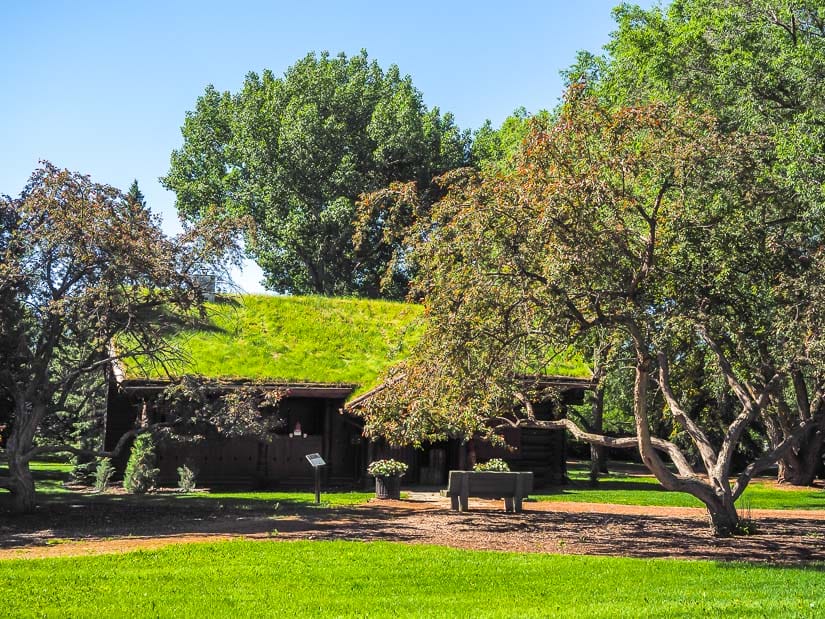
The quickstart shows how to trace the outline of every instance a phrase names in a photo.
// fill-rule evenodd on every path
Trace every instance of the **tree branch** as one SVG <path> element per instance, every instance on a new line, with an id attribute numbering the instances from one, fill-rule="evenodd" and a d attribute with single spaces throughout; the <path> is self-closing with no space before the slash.
<path id="1" fill-rule="evenodd" d="M 502 423 L 498 427 L 528 427 L 547 429 L 564 429 L 570 432 L 575 438 L 588 444 L 620 449 L 626 449 L 638 447 L 638 437 L 611 437 L 584 431 L 580 428 L 570 419 L 552 420 L 536 420 L 531 402 L 522 394 L 517 392 L 516 397 L 524 404 L 527 411 L 527 419 L 509 420 L 501 417 Z M 675 444 L 656 437 L 651 437 L 651 443 L 655 448 L 668 454 L 682 476 L 686 478 L 696 478 L 695 472 L 681 451 Z"/>
<path id="2" fill-rule="evenodd" d="M 747 466 L 737 479 L 732 491 L 732 495 L 734 500 L 738 498 L 744 490 L 752 477 L 758 474 L 777 462 L 789 449 L 793 448 L 802 437 L 811 429 L 823 421 L 823 418 L 810 418 L 802 421 L 797 428 L 772 450 L 751 463 Z"/>
<path id="3" fill-rule="evenodd" d="M 129 441 L 142 432 L 151 431 L 156 429 L 173 427 L 178 422 L 171 422 L 167 423 L 159 423 L 146 426 L 136 427 L 122 435 L 113 449 L 108 451 L 79 448 L 69 445 L 48 445 L 35 447 L 22 456 L 25 462 L 31 461 L 34 457 L 46 454 L 65 453 L 70 453 L 74 455 L 101 458 L 109 457 L 110 458 L 116 457 Z"/>
<path id="4" fill-rule="evenodd" d="M 669 381 L 669 365 L 666 355 L 662 352 L 658 352 L 657 356 L 659 367 L 659 383 L 664 397 L 674 417 L 685 429 L 698 448 L 704 464 L 708 471 L 715 467 L 717 462 L 716 451 L 705 433 L 688 415 L 679 404 L 671 388 Z"/>

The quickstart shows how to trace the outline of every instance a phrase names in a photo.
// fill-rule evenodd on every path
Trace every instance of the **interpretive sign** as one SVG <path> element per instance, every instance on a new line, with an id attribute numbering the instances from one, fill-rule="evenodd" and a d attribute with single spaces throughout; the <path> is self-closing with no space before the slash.
<path id="1" fill-rule="evenodd" d="M 312 453 L 305 456 L 310 465 L 312 466 L 314 471 L 315 491 L 315 504 L 320 504 L 320 485 L 321 481 L 320 468 L 327 464 L 320 454 L 316 453 Z"/>
<path id="2" fill-rule="evenodd" d="M 311 466 L 316 467 L 326 466 L 326 463 L 320 454 L 316 453 L 312 453 L 305 456 Z"/>

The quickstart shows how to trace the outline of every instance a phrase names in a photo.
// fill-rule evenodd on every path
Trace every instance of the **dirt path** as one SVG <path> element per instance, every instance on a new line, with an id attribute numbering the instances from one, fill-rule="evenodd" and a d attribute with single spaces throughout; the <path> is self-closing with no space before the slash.
<path id="1" fill-rule="evenodd" d="M 718 540 L 709 534 L 705 510 L 698 508 L 647 507 L 601 504 L 550 502 L 526 502 L 523 514 L 504 514 L 501 501 L 471 500 L 469 513 L 451 512 L 448 501 L 432 493 L 413 493 L 407 501 L 373 501 L 361 507 L 327 509 L 297 509 L 287 512 L 232 512 L 204 515 L 191 512 L 189 522 L 174 514 L 164 519 L 152 516 L 144 522 L 130 522 L 118 528 L 117 523 L 101 527 L 20 530 L 0 542 L 0 559 L 88 555 L 160 548 L 170 544 L 204 542 L 241 538 L 267 540 L 302 539 L 384 541 L 443 545 L 462 548 L 532 552 L 751 561 L 794 564 L 825 560 L 825 511 L 752 510 L 751 515 L 759 527 L 756 535 Z"/>

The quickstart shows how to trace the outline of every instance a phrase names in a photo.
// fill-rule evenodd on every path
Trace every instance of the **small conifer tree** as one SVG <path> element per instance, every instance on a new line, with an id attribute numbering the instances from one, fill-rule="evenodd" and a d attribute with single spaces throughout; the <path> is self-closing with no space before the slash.
<path id="1" fill-rule="evenodd" d="M 123 482 L 124 489 L 131 493 L 138 494 L 145 493 L 154 487 L 159 471 L 155 466 L 155 447 L 153 439 L 150 433 L 144 433 L 136 436 L 125 471 Z"/>

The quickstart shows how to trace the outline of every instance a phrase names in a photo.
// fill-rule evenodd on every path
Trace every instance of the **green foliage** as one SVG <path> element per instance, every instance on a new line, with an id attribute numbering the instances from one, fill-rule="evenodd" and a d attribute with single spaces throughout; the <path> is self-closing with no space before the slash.
<path id="1" fill-rule="evenodd" d="M 132 200 L 114 187 L 93 183 L 89 177 L 45 163 L 34 172 L 19 198 L 0 197 L 0 377 L 3 409 L 10 400 L 10 430 L 4 444 L 9 454 L 10 478 L 3 483 L 12 487 L 18 511 L 34 510 L 34 487 L 27 463 L 35 455 L 58 451 L 64 446 L 86 448 L 94 446 L 93 431 L 101 416 L 99 404 L 104 367 L 110 358 L 112 340 L 130 343 L 122 352 L 169 362 L 175 353 L 167 347 L 167 330 L 197 315 L 202 299 L 191 276 L 193 265 L 219 265 L 234 246 L 234 234 L 210 218 L 173 239 L 165 236 L 151 212 L 141 202 Z"/>
<path id="2" fill-rule="evenodd" d="M 752 209 L 763 214 L 760 221 L 751 223 L 768 232 L 763 239 L 754 234 L 726 232 L 729 243 L 714 253 L 716 286 L 740 286 L 735 274 L 764 272 L 759 276 L 778 283 L 768 295 L 759 284 L 751 284 L 752 298 L 743 298 L 731 312 L 740 323 L 761 322 L 736 343 L 740 351 L 726 351 L 737 364 L 755 374 L 767 365 L 782 366 L 789 351 L 776 350 L 778 340 L 798 341 L 799 330 L 820 331 L 818 326 L 799 327 L 812 319 L 787 307 L 796 307 L 795 296 L 816 297 L 819 284 L 806 273 L 809 258 L 820 253 L 825 175 L 825 92 L 821 86 L 825 70 L 825 16 L 821 0 L 779 1 L 677 0 L 666 7 L 647 9 L 625 4 L 615 10 L 618 27 L 602 58 L 583 52 L 569 74 L 572 80 L 585 79 L 587 90 L 609 105 L 636 105 L 659 101 L 686 106 L 718 118 L 718 132 L 745 135 L 752 137 L 754 178 L 771 182 L 788 207 L 783 210 L 757 199 Z M 818 343 L 802 356 L 793 380 L 783 379 L 763 417 L 763 436 L 772 448 L 791 438 L 800 422 L 817 414 L 817 410 L 796 411 L 796 402 L 812 402 L 821 388 L 822 367 L 817 367 Z M 686 408 L 698 403 L 696 415 L 731 416 L 725 398 L 726 387 L 708 384 L 708 363 L 692 355 L 693 372 L 685 371 L 675 380 L 682 383 L 682 391 L 694 394 Z M 810 431 L 797 438 L 797 447 L 780 458 L 780 476 L 791 483 L 810 484 L 821 464 L 823 433 Z M 760 353 L 740 341 L 751 337 L 764 338 L 765 332 L 778 335 L 773 342 L 762 341 Z M 757 251 L 767 246 L 770 254 L 761 261 L 749 247 Z M 760 450 L 753 444 L 744 449 L 752 457 Z M 711 404 L 715 398 L 722 402 L 717 408 Z M 773 237 L 783 239 L 775 246 Z M 784 283 L 778 284 L 780 270 Z"/>
<path id="3" fill-rule="evenodd" d="M 153 488 L 160 470 L 155 467 L 154 441 L 150 433 L 141 433 L 135 438 L 124 474 L 123 487 L 128 492 L 136 494 L 144 494 Z"/>
<path id="4" fill-rule="evenodd" d="M 240 91 L 219 93 L 211 85 L 197 101 L 195 110 L 188 113 L 182 129 L 184 144 L 172 153 L 170 170 L 161 182 L 176 193 L 179 213 L 193 221 L 214 205 L 228 218 L 243 213 L 251 215 L 255 226 L 247 238 L 249 250 L 264 270 L 267 286 L 275 291 L 305 294 L 379 296 L 403 298 L 410 273 L 400 264 L 395 264 L 394 275 L 381 284 L 393 250 L 380 243 L 362 245 L 358 253 L 352 242 L 356 200 L 363 193 L 382 188 L 395 181 L 414 181 L 424 189 L 434 176 L 467 162 L 469 136 L 455 126 L 452 116 L 426 107 L 408 75 L 404 77 L 395 65 L 385 71 L 363 51 L 354 57 L 307 54 L 278 79 L 269 71 L 248 74 Z M 383 222 L 376 218 L 369 223 L 371 239 L 381 239 Z"/>
<path id="5" fill-rule="evenodd" d="M 181 492 L 186 493 L 192 492 L 196 486 L 196 480 L 197 474 L 195 470 L 187 465 L 185 464 L 177 468 L 178 476 L 178 487 Z"/>
<path id="6" fill-rule="evenodd" d="M 378 376 L 391 364 L 407 355 L 412 344 L 421 337 L 422 306 L 375 300 L 335 299 L 320 297 L 287 297 L 267 295 L 246 295 L 230 298 L 229 302 L 208 305 L 209 323 L 199 330 L 184 330 L 172 339 L 185 360 L 176 371 L 213 378 L 239 378 L 311 382 L 356 383 L 364 390 L 373 387 Z M 140 367 L 139 360 L 127 360 L 128 376 L 164 376 L 162 368 L 154 366 Z"/>
<path id="7" fill-rule="evenodd" d="M 369 464 L 367 468 L 367 473 L 372 476 L 376 477 L 395 476 L 401 476 L 405 474 L 408 468 L 406 463 L 392 459 L 381 459 L 383 460 L 374 461 Z"/>
<path id="8" fill-rule="evenodd" d="M 678 560 L 646 560 L 605 557 L 566 556 L 478 551 L 394 543 L 238 541 L 225 543 L 174 545 L 162 550 L 73 558 L 0 561 L 0 588 L 4 593 L 4 611 L 11 616 L 98 616 L 127 614 L 133 617 L 165 615 L 230 617 L 269 615 L 275 607 L 281 615 L 329 617 L 352 616 L 390 617 L 409 616 L 546 617 L 731 616 L 816 616 L 825 602 L 819 565 L 810 569 Z"/>
<path id="9" fill-rule="evenodd" d="M 139 188 L 138 181 L 135 179 L 130 186 L 126 194 L 126 198 L 131 204 L 142 207 L 146 207 L 146 201 L 144 196 Z"/>
<path id="10" fill-rule="evenodd" d="M 98 461 L 95 471 L 95 478 L 94 487 L 96 492 L 100 493 L 105 492 L 108 487 L 110 481 L 115 472 L 115 470 L 110 458 L 103 458 Z"/>
<path id="11" fill-rule="evenodd" d="M 510 468 L 506 461 L 498 458 L 493 458 L 486 462 L 480 463 L 476 463 L 472 469 L 475 471 L 509 472 Z"/>
<path id="12" fill-rule="evenodd" d="M 510 171 L 517 165 L 516 156 L 521 149 L 524 141 L 533 125 L 546 126 L 551 120 L 551 114 L 546 110 L 542 110 L 535 114 L 530 115 L 524 107 L 517 109 L 503 121 L 499 129 L 494 129 L 489 119 L 473 135 L 473 140 L 471 148 L 472 162 L 476 167 L 505 172 Z"/>

